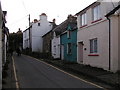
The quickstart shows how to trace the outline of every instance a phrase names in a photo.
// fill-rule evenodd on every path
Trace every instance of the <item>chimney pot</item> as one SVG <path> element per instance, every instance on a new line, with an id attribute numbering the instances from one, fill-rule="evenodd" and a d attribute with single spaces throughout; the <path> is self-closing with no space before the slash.
<path id="1" fill-rule="evenodd" d="M 34 19 L 34 23 L 37 23 L 39 21 L 36 19 Z"/>
<path id="2" fill-rule="evenodd" d="M 54 17 L 53 21 L 55 24 L 56 19 Z"/>

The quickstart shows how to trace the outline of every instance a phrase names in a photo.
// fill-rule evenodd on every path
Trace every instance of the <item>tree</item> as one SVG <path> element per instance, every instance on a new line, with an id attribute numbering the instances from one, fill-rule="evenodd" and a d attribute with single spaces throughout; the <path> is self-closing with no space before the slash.
<path id="1" fill-rule="evenodd" d="M 21 47 L 22 49 L 23 39 L 23 34 L 21 30 L 20 31 L 20 27 L 17 33 L 10 33 L 9 38 L 9 48 L 13 48 L 11 49 L 16 50 L 16 48 Z"/>

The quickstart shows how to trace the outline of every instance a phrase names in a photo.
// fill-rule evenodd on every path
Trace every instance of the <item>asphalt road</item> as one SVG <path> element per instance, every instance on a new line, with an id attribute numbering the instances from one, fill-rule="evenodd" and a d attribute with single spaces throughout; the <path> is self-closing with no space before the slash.
<path id="1" fill-rule="evenodd" d="M 22 88 L 99 88 L 99 86 L 95 85 L 94 84 L 83 80 L 65 72 L 54 67 L 41 61 L 39 61 L 33 58 L 26 56 L 23 55 L 21 56 L 14 55 L 13 58 L 15 63 L 15 67 L 17 75 L 17 78 L 19 83 L 19 87 Z"/>

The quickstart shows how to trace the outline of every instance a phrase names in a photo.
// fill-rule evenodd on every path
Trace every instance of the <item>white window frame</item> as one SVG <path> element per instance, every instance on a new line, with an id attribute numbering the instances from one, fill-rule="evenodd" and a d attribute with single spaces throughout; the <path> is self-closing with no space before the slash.
<path id="1" fill-rule="evenodd" d="M 96 38 L 94 39 L 90 39 L 90 53 L 98 53 L 98 39 Z"/>
<path id="2" fill-rule="evenodd" d="M 67 30 L 67 38 L 70 38 L 70 30 Z"/>
<path id="3" fill-rule="evenodd" d="M 54 47 L 54 52 L 56 55 L 56 44 Z"/>
<path id="4" fill-rule="evenodd" d="M 81 26 L 87 25 L 87 16 L 86 12 L 80 15 L 81 21 Z"/>
<path id="5" fill-rule="evenodd" d="M 101 17 L 101 12 L 100 5 L 95 6 L 92 10 L 93 14 L 93 21 L 99 20 Z"/>

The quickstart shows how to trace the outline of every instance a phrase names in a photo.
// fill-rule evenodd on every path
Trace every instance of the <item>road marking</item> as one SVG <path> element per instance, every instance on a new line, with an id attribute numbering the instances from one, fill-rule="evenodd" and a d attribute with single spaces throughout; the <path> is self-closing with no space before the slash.
<path id="1" fill-rule="evenodd" d="M 15 75 L 16 86 L 17 90 L 19 90 L 19 85 L 16 72 L 15 62 L 13 57 L 12 56 L 13 65 L 14 77 Z"/>
<path id="2" fill-rule="evenodd" d="M 103 87 L 93 83 L 85 80 L 76 76 L 62 70 L 52 65 L 40 60 L 30 56 L 25 55 L 23 55 L 28 57 L 36 60 L 43 63 L 56 69 L 59 71 L 60 71 L 70 76 L 82 81 L 86 83 L 88 83 L 99 88 L 101 88 L 105 90 L 108 90 Z"/>

